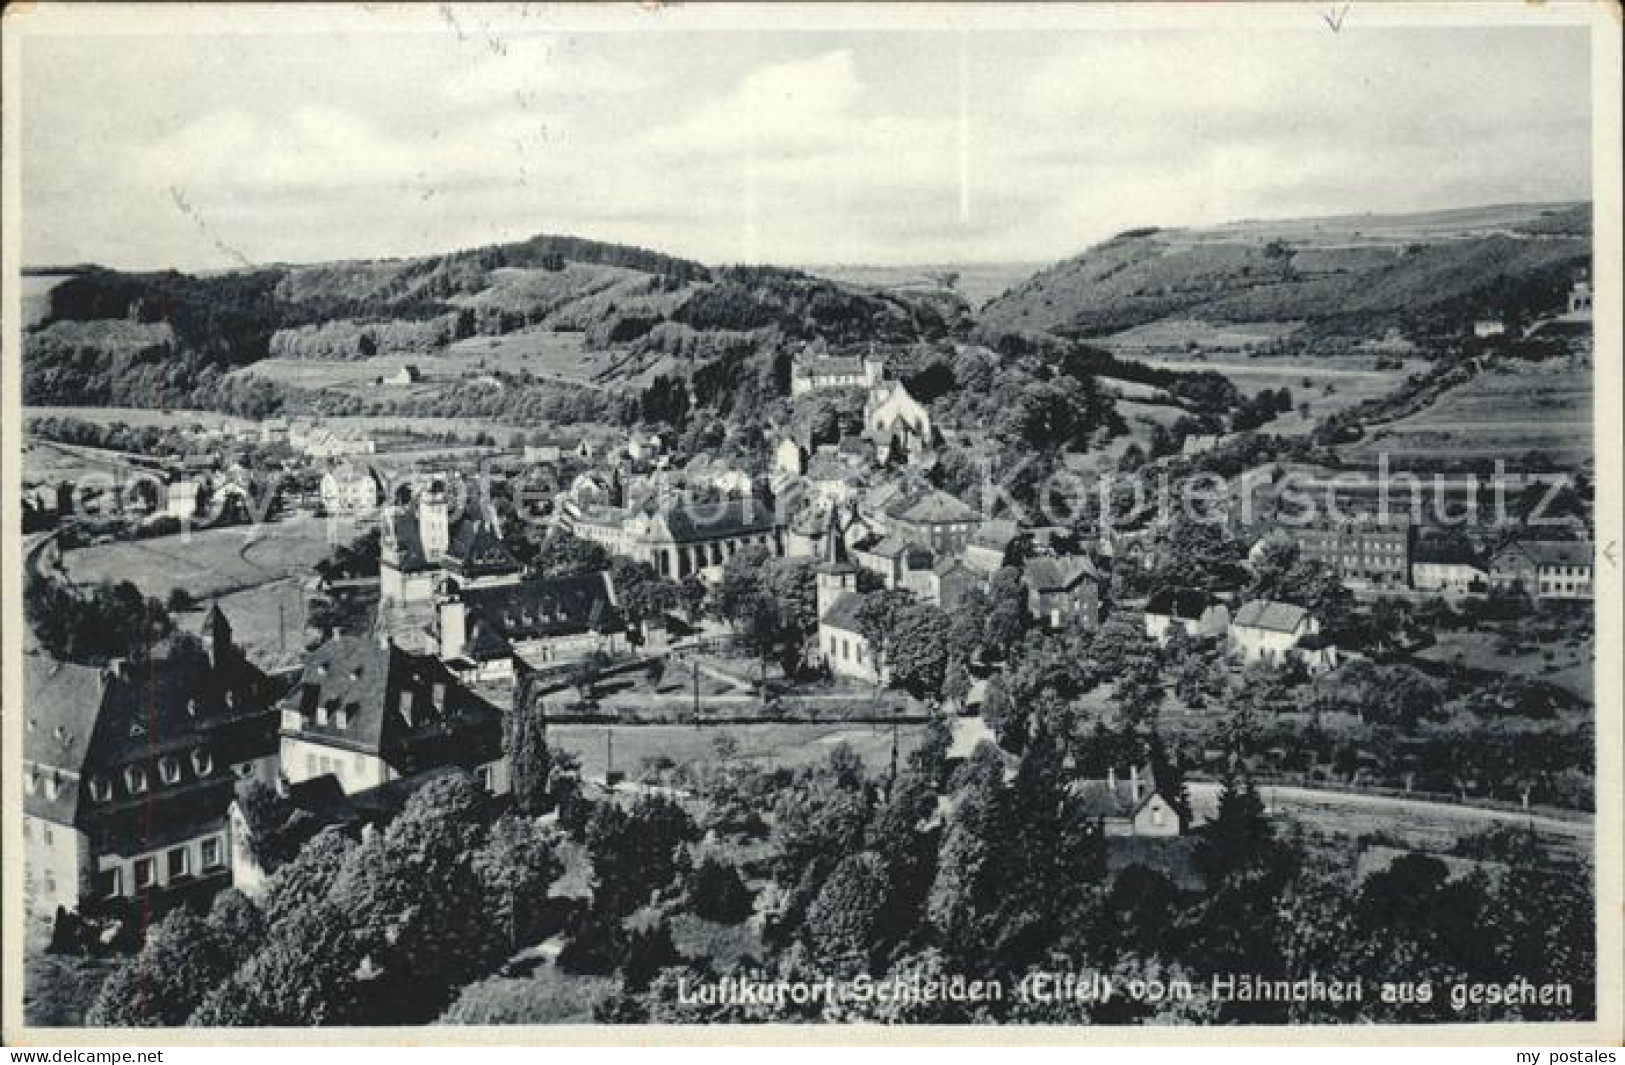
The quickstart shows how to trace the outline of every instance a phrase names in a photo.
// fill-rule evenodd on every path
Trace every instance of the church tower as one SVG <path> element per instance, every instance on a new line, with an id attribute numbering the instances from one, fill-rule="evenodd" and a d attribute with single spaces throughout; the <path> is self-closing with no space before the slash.
<path id="1" fill-rule="evenodd" d="M 449 547 L 450 531 L 449 508 L 445 486 L 438 481 L 432 485 L 419 503 L 418 509 L 420 541 L 427 561 L 437 561 L 445 555 Z"/>
<path id="2" fill-rule="evenodd" d="M 816 573 L 816 593 L 818 618 L 822 619 L 834 603 L 844 594 L 857 591 L 857 568 L 851 561 L 847 549 L 838 509 L 832 507 L 822 546 L 820 563 Z"/>
<path id="3" fill-rule="evenodd" d="M 216 670 L 232 658 L 235 649 L 232 630 L 230 624 L 216 603 L 212 603 L 199 632 L 211 665 Z"/>

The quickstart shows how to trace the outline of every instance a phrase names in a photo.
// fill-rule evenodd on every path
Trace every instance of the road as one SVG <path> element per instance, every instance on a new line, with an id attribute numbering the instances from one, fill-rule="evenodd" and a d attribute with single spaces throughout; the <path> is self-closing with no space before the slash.
<path id="1" fill-rule="evenodd" d="M 1260 794 L 1272 812 L 1289 814 L 1302 821 L 1346 835 L 1377 830 L 1406 834 L 1447 845 L 1462 834 L 1498 826 L 1531 828 L 1542 835 L 1577 850 L 1590 851 L 1595 831 L 1594 818 L 1582 814 L 1570 819 L 1534 813 L 1444 803 L 1386 795 L 1353 793 L 1287 786 L 1260 785 Z M 1194 813 L 1202 820 L 1216 813 L 1220 784 L 1213 782 L 1190 782 L 1188 786 Z"/>

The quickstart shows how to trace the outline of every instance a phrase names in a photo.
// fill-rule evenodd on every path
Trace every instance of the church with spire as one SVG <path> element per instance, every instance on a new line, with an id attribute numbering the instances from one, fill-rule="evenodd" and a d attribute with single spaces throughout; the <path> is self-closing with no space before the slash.
<path id="1" fill-rule="evenodd" d="M 816 599 L 819 618 L 817 640 L 820 659 L 833 675 L 873 683 L 884 683 L 885 674 L 860 626 L 859 611 L 863 600 L 858 591 L 858 568 L 851 559 L 839 509 L 831 508 L 816 573 Z"/>

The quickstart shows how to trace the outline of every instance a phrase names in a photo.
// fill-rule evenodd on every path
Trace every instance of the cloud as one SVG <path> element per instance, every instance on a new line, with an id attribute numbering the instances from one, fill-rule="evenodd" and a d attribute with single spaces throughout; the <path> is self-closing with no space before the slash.
<path id="1" fill-rule="evenodd" d="M 525 108 L 563 96 L 585 99 L 644 91 L 654 83 L 646 73 L 635 71 L 601 53 L 585 51 L 578 40 L 547 37 L 496 37 L 481 60 L 444 78 L 441 95 L 452 104 L 476 107 L 516 103 Z"/>

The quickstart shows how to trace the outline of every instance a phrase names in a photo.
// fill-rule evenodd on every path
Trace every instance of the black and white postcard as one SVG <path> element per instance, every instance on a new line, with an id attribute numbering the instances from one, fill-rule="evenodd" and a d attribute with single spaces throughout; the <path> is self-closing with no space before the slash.
<path id="1" fill-rule="evenodd" d="M 1617 1045 L 1621 1035 L 1620 34 L 1615 3 L 1355 4 L 15 5 L 4 12 L 4 872 L 7 1042 L 43 1044 L 351 1041 L 662 1041 L 663 1026 L 709 1026 L 707 1038 L 830 1041 L 1135 1041 L 1179 1025 L 1182 1038 L 1357 1042 L 1388 1038 Z"/>

